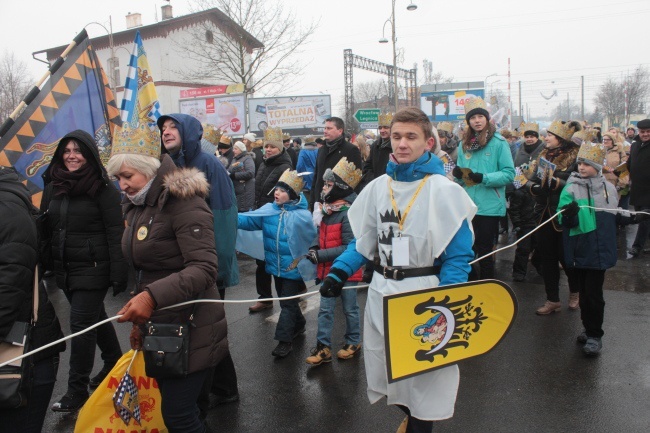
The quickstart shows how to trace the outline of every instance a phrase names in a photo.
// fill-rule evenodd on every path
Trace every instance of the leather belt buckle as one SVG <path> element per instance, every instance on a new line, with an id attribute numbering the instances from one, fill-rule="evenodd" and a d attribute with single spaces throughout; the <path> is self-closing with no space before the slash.
<path id="1" fill-rule="evenodd" d="M 405 276 L 404 277 L 404 273 L 402 270 L 388 267 L 384 267 L 383 270 L 383 275 L 385 279 L 391 279 L 399 281 L 403 280 Z M 387 273 L 388 270 L 388 275 Z"/>

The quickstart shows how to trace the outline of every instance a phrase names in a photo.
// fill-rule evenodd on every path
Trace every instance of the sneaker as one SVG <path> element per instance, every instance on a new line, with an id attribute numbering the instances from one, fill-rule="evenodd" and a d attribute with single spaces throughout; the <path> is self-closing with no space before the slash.
<path id="1" fill-rule="evenodd" d="M 642 248 L 641 248 L 637 246 L 633 246 L 629 251 L 629 254 L 633 257 L 638 257 L 642 252 Z"/>
<path id="2" fill-rule="evenodd" d="M 561 311 L 561 303 L 559 302 L 552 302 L 547 300 L 544 305 L 536 310 L 536 314 L 539 315 L 548 315 L 554 312 L 558 312 Z"/>
<path id="3" fill-rule="evenodd" d="M 408 417 L 409 416 L 405 417 L 399 426 L 396 432 L 397 433 L 406 433 L 406 431 L 408 423 Z"/>
<path id="4" fill-rule="evenodd" d="M 598 356 L 602 349 L 602 343 L 601 338 L 589 337 L 583 347 L 583 353 L 587 356 Z"/>
<path id="5" fill-rule="evenodd" d="M 513 274 L 512 279 L 516 282 L 521 282 L 525 281 L 525 275 L 523 274 L 515 273 L 517 274 Z"/>
<path id="6" fill-rule="evenodd" d="M 240 394 L 236 393 L 229 396 L 222 395 L 210 394 L 209 399 L 209 404 L 208 409 L 212 409 L 218 406 L 233 403 L 239 401 L 239 395 Z"/>
<path id="7" fill-rule="evenodd" d="M 579 309 L 579 293 L 570 293 L 568 305 L 569 310 L 575 310 Z"/>
<path id="8" fill-rule="evenodd" d="M 264 302 L 258 301 L 253 306 L 249 307 L 249 311 L 250 313 L 254 313 L 273 308 L 273 306 L 272 302 Z"/>
<path id="9" fill-rule="evenodd" d="M 113 368 L 105 365 L 98 373 L 98 374 L 91 378 L 90 377 L 89 383 L 89 387 L 90 389 L 94 389 L 98 387 L 103 381 Z"/>
<path id="10" fill-rule="evenodd" d="M 311 365 L 315 366 L 319 365 L 323 363 L 327 363 L 332 361 L 332 356 L 330 347 L 327 346 L 319 342 L 315 348 L 311 352 L 311 356 L 306 358 L 306 362 Z"/>
<path id="11" fill-rule="evenodd" d="M 353 357 L 361 348 L 361 344 L 354 345 L 348 344 L 347 344 L 337 352 L 337 357 L 340 359 L 349 359 Z"/>
<path id="12" fill-rule="evenodd" d="M 588 337 L 585 330 L 581 334 L 580 333 L 576 339 L 576 342 L 579 344 L 583 344 L 583 345 L 587 342 L 588 338 Z"/>
<path id="13" fill-rule="evenodd" d="M 57 412 L 62 412 L 66 413 L 75 412 L 79 410 L 85 403 L 88 398 L 88 394 L 66 394 L 57 402 L 52 405 L 51 410 Z"/>
<path id="14" fill-rule="evenodd" d="M 290 342 L 279 342 L 275 349 L 272 351 L 272 355 L 275 357 L 279 358 L 283 358 L 287 356 L 292 350 L 292 343 Z"/>

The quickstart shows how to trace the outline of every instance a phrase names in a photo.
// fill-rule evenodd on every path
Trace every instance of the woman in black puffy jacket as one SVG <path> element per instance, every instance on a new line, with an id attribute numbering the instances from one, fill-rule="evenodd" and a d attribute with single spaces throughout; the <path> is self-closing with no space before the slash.
<path id="1" fill-rule="evenodd" d="M 76 130 L 66 135 L 60 140 L 51 162 L 43 177 L 45 185 L 41 208 L 47 214 L 46 219 L 49 245 L 44 249 L 47 253 L 44 261 L 46 269 L 54 271 L 57 285 L 63 291 L 70 303 L 70 326 L 72 333 L 77 332 L 107 318 L 104 306 L 104 297 L 112 285 L 114 295 L 126 289 L 127 268 L 121 252 L 121 240 L 124 228 L 120 204 L 120 194 L 110 181 L 101 163 L 97 146 L 92 136 L 84 131 Z M 121 356 L 122 352 L 113 325 L 108 323 L 73 339 L 71 343 L 70 367 L 67 394 L 52 406 L 52 410 L 60 412 L 73 412 L 80 408 L 89 396 L 88 387 L 97 387 Z M 93 366 L 96 344 L 101 348 L 104 365 L 98 375 L 89 379 Z"/>

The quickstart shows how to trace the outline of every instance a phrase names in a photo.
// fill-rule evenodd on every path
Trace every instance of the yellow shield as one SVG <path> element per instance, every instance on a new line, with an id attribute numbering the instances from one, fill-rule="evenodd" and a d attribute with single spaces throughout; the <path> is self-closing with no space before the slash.
<path id="1" fill-rule="evenodd" d="M 388 381 L 393 382 L 457 363 L 462 360 L 487 353 L 501 341 L 510 328 L 516 316 L 517 308 L 516 298 L 510 287 L 500 281 L 492 280 L 485 280 L 477 282 L 465 283 L 384 296 L 384 328 Z"/>

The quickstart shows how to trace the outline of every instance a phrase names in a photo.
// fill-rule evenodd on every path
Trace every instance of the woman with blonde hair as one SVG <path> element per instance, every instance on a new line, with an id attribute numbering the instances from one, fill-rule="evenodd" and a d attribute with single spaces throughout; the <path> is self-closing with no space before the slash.
<path id="1" fill-rule="evenodd" d="M 362 162 L 366 161 L 368 157 L 370 152 L 370 148 L 368 144 L 367 143 L 366 138 L 361 134 L 357 134 L 355 138 L 352 142 L 357 148 L 359 148 L 361 154 Z"/>

